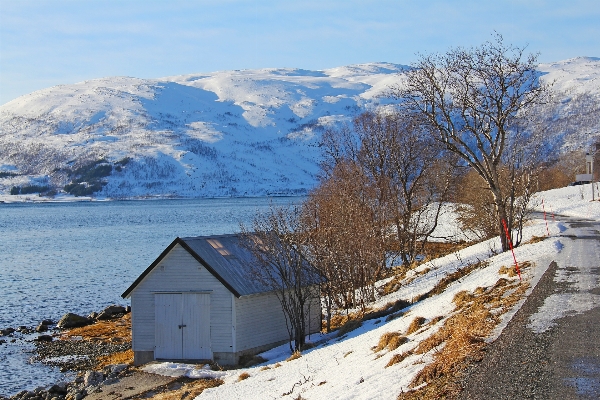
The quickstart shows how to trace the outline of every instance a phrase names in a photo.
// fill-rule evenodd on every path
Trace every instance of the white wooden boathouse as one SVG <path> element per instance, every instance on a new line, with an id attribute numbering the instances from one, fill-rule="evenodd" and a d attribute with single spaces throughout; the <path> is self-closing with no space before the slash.
<path id="1" fill-rule="evenodd" d="M 222 365 L 236 365 L 242 355 L 258 353 L 287 342 L 289 338 L 284 314 L 276 294 L 249 278 L 251 263 L 256 262 L 251 253 L 240 245 L 240 238 L 237 234 L 220 236 L 176 238 L 121 296 L 131 298 L 132 318 L 132 346 L 134 353 L 134 364 L 139 365 L 155 360 L 213 360 Z M 308 334 L 320 331 L 321 319 L 319 292 L 315 286 L 315 297 L 307 311 Z"/>

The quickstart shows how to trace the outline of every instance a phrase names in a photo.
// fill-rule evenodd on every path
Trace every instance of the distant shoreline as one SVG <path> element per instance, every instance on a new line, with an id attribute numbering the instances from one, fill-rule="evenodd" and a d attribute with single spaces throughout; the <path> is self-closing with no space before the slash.
<path id="1" fill-rule="evenodd" d="M 0 195 L 0 204 L 14 204 L 33 203 L 37 204 L 44 203 L 70 203 L 93 202 L 137 201 L 175 200 L 193 200 L 244 199 L 277 198 L 283 198 L 306 197 L 305 195 L 273 194 L 274 195 L 254 196 L 225 196 L 203 197 L 158 196 L 146 196 L 118 198 L 98 197 L 91 197 L 87 196 L 83 197 L 65 196 L 46 197 L 40 196 L 14 195 Z"/>

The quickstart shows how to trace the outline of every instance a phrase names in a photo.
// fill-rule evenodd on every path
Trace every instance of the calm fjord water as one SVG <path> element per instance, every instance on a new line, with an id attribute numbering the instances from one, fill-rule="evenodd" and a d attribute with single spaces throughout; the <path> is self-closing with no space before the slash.
<path id="1" fill-rule="evenodd" d="M 282 205 L 301 202 L 301 198 L 241 198 L 237 199 L 206 199 L 103 202 L 0 204 L 0 328 L 37 325 L 43 319 L 57 319 L 67 311 L 85 315 L 111 304 L 128 304 L 120 296 L 142 271 L 177 237 L 220 234 L 238 232 L 240 222 L 249 225 L 257 211 L 267 211 L 269 204 Z M 27 362 L 29 355 L 23 351 L 31 348 L 31 344 L 10 342 L 0 345 L 0 394 L 9 395 L 21 390 L 49 384 L 61 378 L 60 373 L 51 368 Z"/>

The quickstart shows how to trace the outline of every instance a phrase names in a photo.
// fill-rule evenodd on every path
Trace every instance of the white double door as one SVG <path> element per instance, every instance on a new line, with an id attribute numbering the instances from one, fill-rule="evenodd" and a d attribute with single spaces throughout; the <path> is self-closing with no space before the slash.
<path id="1" fill-rule="evenodd" d="M 189 360 L 212 359 L 210 340 L 210 295 L 206 293 L 156 293 L 155 298 L 155 359 Z"/>

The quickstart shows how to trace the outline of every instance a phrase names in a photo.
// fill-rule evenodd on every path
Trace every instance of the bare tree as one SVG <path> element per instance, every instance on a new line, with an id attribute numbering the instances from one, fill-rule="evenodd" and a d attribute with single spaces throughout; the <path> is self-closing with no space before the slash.
<path id="1" fill-rule="evenodd" d="M 241 244 L 253 254 L 258 262 L 252 269 L 252 278 L 264 286 L 272 290 L 276 294 L 284 312 L 290 340 L 290 351 L 301 350 L 305 343 L 307 315 L 312 301 L 319 298 L 318 288 L 319 276 L 303 256 L 299 220 L 299 210 L 295 208 L 280 208 L 272 207 L 269 211 L 263 214 L 259 214 L 254 218 L 251 231 L 241 225 L 242 237 Z"/>
<path id="2" fill-rule="evenodd" d="M 325 299 L 327 328 L 329 332 L 333 306 L 344 310 L 358 306 L 364 311 L 368 302 L 373 301 L 375 294 L 375 282 L 381 278 L 385 265 L 386 221 L 379 220 L 380 214 L 373 187 L 369 185 L 361 171 L 354 164 L 341 162 L 336 165 L 329 178 L 325 179 L 309 196 L 303 206 L 302 219 L 304 239 L 312 265 L 317 269 L 322 277 L 322 291 Z"/>
<path id="3" fill-rule="evenodd" d="M 498 231 L 504 250 L 508 249 L 509 244 L 503 228 L 503 220 L 507 222 L 509 230 L 513 228 L 514 216 L 505 201 L 506 197 L 501 180 L 500 168 L 507 146 L 531 110 L 538 104 L 545 101 L 548 91 L 548 87 L 540 83 L 536 69 L 537 54 L 525 56 L 524 49 L 504 44 L 502 36 L 497 34 L 494 41 L 489 41 L 479 47 L 470 49 L 456 48 L 442 54 L 424 55 L 406 74 L 406 84 L 392 89 L 393 96 L 400 99 L 407 108 L 417 112 L 428 120 L 437 139 L 458 156 L 482 177 L 493 197 Z M 526 131 L 520 131 L 525 136 Z"/>
<path id="4" fill-rule="evenodd" d="M 424 253 L 425 246 L 436 228 L 443 205 L 447 198 L 451 184 L 456 176 L 456 169 L 447 150 L 431 137 L 429 124 L 417 114 L 394 112 L 365 113 L 355 119 L 354 128 L 360 140 L 360 149 L 356 160 L 377 189 L 382 220 L 387 220 L 395 233 L 395 246 L 388 252 L 394 252 L 404 266 L 413 264 L 417 256 Z"/>
<path id="5" fill-rule="evenodd" d="M 419 254 L 423 254 L 426 244 L 436 228 L 443 205 L 450 193 L 451 185 L 457 175 L 455 157 L 433 138 L 428 121 L 417 114 L 410 112 L 406 113 L 395 110 L 382 111 L 375 113 L 367 112 L 356 117 L 352 126 L 325 132 L 322 145 L 325 153 L 324 172 L 332 171 L 335 166 L 344 163 L 353 163 L 364 177 L 365 184 L 371 185 L 375 193 L 376 208 L 379 220 L 383 220 L 395 235 L 394 247 L 387 249 L 395 252 L 404 265 L 411 265 Z"/>

